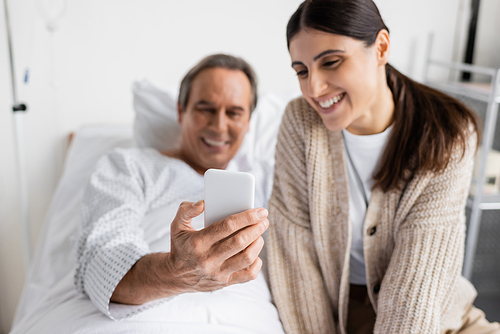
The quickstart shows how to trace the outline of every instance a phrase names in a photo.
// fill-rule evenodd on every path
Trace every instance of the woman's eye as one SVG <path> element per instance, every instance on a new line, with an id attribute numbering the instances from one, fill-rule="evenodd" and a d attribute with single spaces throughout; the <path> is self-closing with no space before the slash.
<path id="1" fill-rule="evenodd" d="M 332 66 L 338 62 L 338 60 L 334 60 L 336 61 L 328 61 L 323 64 L 323 66 L 327 67 L 331 67 Z"/>
<path id="2" fill-rule="evenodd" d="M 307 75 L 308 71 L 307 73 L 307 70 L 301 70 L 303 71 L 298 71 L 296 72 L 297 76 L 303 76 Z"/>

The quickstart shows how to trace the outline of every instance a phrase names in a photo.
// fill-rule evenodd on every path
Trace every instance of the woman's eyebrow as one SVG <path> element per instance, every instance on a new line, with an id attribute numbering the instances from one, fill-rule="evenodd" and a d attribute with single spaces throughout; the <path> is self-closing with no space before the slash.
<path id="1" fill-rule="evenodd" d="M 313 58 L 313 61 L 316 61 L 323 57 L 327 55 L 338 53 L 343 53 L 346 51 L 342 50 L 334 49 L 330 49 L 322 52 Z M 304 65 L 303 62 L 299 61 L 293 61 L 291 65 L 292 67 L 296 65 Z"/>
<path id="2" fill-rule="evenodd" d="M 343 50 L 334 49 L 330 49 L 322 52 L 313 58 L 314 61 L 316 61 L 322 57 L 326 55 L 337 53 L 342 53 L 345 51 Z"/>

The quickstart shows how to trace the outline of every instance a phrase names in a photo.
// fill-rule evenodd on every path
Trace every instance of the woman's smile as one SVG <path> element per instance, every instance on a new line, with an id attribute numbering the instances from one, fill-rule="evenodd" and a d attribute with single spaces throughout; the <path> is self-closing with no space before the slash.
<path id="1" fill-rule="evenodd" d="M 346 94 L 347 93 L 343 92 L 327 99 L 315 99 L 320 108 L 319 109 L 320 112 L 325 114 L 330 113 L 337 109 L 340 105 L 344 98 Z"/>

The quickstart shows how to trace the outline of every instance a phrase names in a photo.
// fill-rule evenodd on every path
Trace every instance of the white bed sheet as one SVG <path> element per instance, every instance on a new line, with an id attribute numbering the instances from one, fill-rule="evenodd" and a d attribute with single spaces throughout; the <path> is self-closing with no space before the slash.
<path id="1" fill-rule="evenodd" d="M 148 333 L 152 332 L 173 333 L 284 333 L 275 308 L 271 303 L 269 292 L 262 274 L 257 280 L 245 285 L 245 289 L 237 286 L 227 288 L 216 292 L 203 294 L 184 294 L 123 321 L 113 321 L 97 310 L 88 298 L 78 294 L 73 284 L 74 266 L 74 256 L 72 244 L 80 221 L 80 206 L 84 189 L 99 157 L 115 147 L 132 147 L 132 126 L 89 126 L 81 129 L 75 133 L 65 164 L 64 171 L 47 213 L 19 304 L 11 333 Z"/>

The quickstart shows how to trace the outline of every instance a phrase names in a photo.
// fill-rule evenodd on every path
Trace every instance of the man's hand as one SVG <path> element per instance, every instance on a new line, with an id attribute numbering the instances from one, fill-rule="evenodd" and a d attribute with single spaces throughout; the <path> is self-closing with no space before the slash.
<path id="1" fill-rule="evenodd" d="M 258 256 L 264 244 L 262 236 L 269 224 L 267 217 L 268 213 L 266 209 L 262 208 L 251 209 L 228 217 L 200 231 L 195 230 L 191 224 L 192 219 L 202 213 L 204 209 L 204 201 L 195 202 L 182 202 L 171 225 L 171 253 L 157 253 L 147 255 L 140 259 L 123 278 L 112 295 L 111 301 L 129 304 L 141 304 L 152 300 L 189 292 L 214 291 L 229 285 L 247 282 L 256 278 L 262 266 L 262 261 Z"/>
<path id="2" fill-rule="evenodd" d="M 184 202 L 180 205 L 177 215 L 171 226 L 171 249 L 169 257 L 170 272 L 175 276 L 175 280 L 180 283 L 179 288 L 185 292 L 204 291 L 210 291 L 217 290 L 229 285 L 247 282 L 256 278 L 261 268 L 262 262 L 258 256 L 264 244 L 262 236 L 269 224 L 267 218 L 268 212 L 263 208 L 252 209 L 228 217 L 200 231 L 196 231 L 191 225 L 192 219 L 202 213 L 204 209 L 204 201 L 194 203 Z"/>

